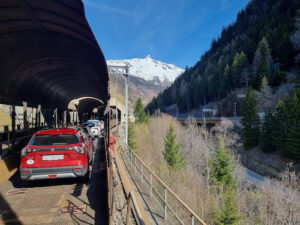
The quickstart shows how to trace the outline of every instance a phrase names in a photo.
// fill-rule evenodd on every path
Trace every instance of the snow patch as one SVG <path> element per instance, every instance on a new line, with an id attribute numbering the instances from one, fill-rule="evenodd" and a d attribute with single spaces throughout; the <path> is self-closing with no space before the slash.
<path id="1" fill-rule="evenodd" d="M 108 66 L 123 66 L 128 65 L 130 68 L 130 74 L 144 79 L 148 81 L 156 80 L 157 78 L 162 82 L 167 81 L 172 82 L 180 75 L 184 72 L 184 70 L 172 64 L 168 64 L 154 59 L 150 56 L 152 55 L 147 55 L 146 58 L 139 58 L 120 60 L 108 60 L 107 62 Z"/>

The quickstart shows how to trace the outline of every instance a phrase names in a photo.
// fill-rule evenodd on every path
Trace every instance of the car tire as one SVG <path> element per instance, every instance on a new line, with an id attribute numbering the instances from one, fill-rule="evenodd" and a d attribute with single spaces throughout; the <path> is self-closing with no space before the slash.
<path id="1" fill-rule="evenodd" d="M 26 187 L 28 187 L 32 184 L 31 181 L 27 180 L 22 180 L 22 182 L 21 186 Z"/>

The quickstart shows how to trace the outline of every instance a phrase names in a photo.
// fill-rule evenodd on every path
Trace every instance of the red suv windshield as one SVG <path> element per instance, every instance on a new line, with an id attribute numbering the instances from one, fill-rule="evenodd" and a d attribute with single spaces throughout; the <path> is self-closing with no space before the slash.
<path id="1" fill-rule="evenodd" d="M 38 135 L 33 138 L 29 144 L 29 145 L 36 146 L 40 146 L 59 145 L 69 145 L 81 143 L 78 137 L 76 135 L 72 134 L 64 134 L 54 135 L 46 134 L 44 135 Z"/>

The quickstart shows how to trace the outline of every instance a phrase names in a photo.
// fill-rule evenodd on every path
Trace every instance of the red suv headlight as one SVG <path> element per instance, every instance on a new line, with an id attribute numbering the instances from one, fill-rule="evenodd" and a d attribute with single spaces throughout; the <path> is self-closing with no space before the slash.
<path id="1" fill-rule="evenodd" d="M 25 148 L 23 148 L 21 152 L 21 156 L 24 157 L 26 157 L 28 153 L 30 153 L 36 150 Z"/>

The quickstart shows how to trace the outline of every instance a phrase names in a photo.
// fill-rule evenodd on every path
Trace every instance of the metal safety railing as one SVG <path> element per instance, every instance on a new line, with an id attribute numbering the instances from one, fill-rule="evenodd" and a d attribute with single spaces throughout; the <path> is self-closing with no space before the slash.
<path id="1" fill-rule="evenodd" d="M 114 212 L 114 192 L 115 194 L 114 187 L 115 189 L 114 182 L 115 176 L 119 176 L 117 175 L 120 174 L 121 181 L 126 195 L 126 203 L 127 207 L 126 218 L 126 225 L 128 225 L 132 224 L 131 215 L 133 215 L 134 219 L 134 224 L 142 225 L 146 225 L 150 224 L 145 222 L 146 220 L 136 199 L 134 192 L 132 191 L 132 187 L 130 186 L 129 181 L 126 175 L 125 174 L 125 170 L 121 164 L 121 161 L 118 160 L 118 156 L 117 156 L 113 153 L 111 149 L 108 149 L 107 159 L 108 167 L 107 173 L 108 179 L 108 187 L 109 191 L 108 196 L 108 202 L 109 208 L 110 220 L 109 224 L 113 224 Z"/>
<path id="2" fill-rule="evenodd" d="M 162 215 L 159 215 L 166 221 L 171 224 L 192 225 L 206 225 L 206 223 L 196 215 L 196 213 L 185 204 L 164 182 L 152 171 L 130 147 L 126 145 L 124 141 L 120 138 L 121 143 L 118 143 L 123 147 L 121 153 L 124 162 L 128 168 L 130 167 L 132 177 L 135 181 L 136 185 L 138 185 L 142 188 L 148 192 L 148 195 L 159 208 L 161 209 Z"/>

